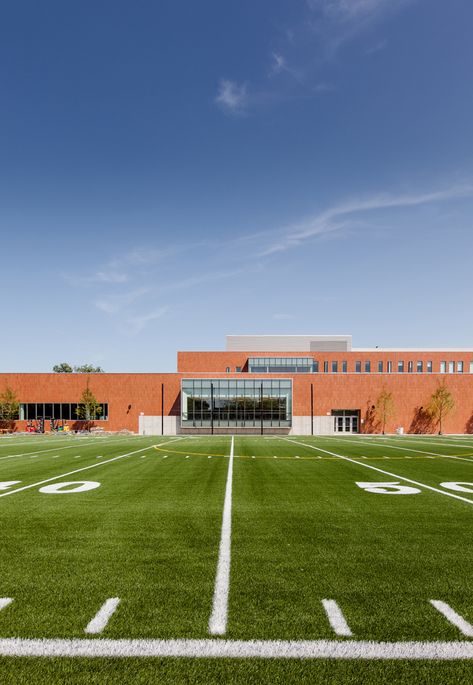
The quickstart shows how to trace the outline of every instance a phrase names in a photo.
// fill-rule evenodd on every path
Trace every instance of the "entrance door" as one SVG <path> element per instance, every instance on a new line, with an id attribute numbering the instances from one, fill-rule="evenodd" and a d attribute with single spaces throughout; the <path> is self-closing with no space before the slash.
<path id="1" fill-rule="evenodd" d="M 337 433 L 359 433 L 359 411 L 353 410 L 333 410 L 332 414 L 334 418 L 334 431 Z"/>

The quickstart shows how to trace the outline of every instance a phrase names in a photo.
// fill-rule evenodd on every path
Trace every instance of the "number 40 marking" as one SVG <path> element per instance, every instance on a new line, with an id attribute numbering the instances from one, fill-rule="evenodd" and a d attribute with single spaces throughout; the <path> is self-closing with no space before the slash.
<path id="1" fill-rule="evenodd" d="M 75 481 L 73 482 L 62 482 L 50 484 L 39 488 L 39 492 L 47 494 L 67 494 L 85 492 L 100 487 L 101 483 L 92 481 Z M 7 490 L 15 485 L 21 483 L 21 481 L 5 481 L 0 483 L 0 491 Z"/>
<path id="2" fill-rule="evenodd" d="M 398 480 L 394 482 L 355 482 L 359 487 L 367 492 L 378 494 L 401 495 L 420 494 L 422 491 L 418 488 L 401 484 Z M 439 485 L 446 489 L 460 492 L 473 493 L 473 483 L 465 482 L 443 482 Z"/>

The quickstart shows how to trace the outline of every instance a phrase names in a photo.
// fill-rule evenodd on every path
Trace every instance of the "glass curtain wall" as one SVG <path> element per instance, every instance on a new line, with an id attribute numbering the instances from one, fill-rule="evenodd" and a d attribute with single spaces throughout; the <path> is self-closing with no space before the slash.
<path id="1" fill-rule="evenodd" d="M 314 360 L 311 358 L 295 358 L 285 357 L 281 358 L 275 357 L 269 357 L 265 358 L 248 358 L 248 367 L 249 373 L 306 373 L 318 371 L 314 366 Z"/>
<path id="2" fill-rule="evenodd" d="M 279 379 L 263 380 L 257 379 L 245 380 L 227 379 L 183 379 L 181 390 L 181 423 L 182 427 L 220 427 L 260 427 L 262 422 L 263 427 L 290 427 L 292 423 L 292 381 Z"/>
<path id="3" fill-rule="evenodd" d="M 21 403 L 19 407 L 19 420 L 26 420 L 49 419 L 62 420 L 77 420 L 77 409 L 79 405 L 76 403 Z M 99 403 L 103 413 L 94 420 L 108 420 L 108 403 Z"/>

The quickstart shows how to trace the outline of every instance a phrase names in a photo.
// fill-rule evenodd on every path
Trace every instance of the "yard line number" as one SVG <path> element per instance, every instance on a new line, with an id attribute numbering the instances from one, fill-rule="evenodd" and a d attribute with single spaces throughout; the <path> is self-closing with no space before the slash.
<path id="1" fill-rule="evenodd" d="M 356 485 L 367 492 L 377 494 L 402 495 L 421 494 L 421 489 L 415 487 L 403 485 L 398 481 L 393 482 L 356 482 Z M 473 493 L 473 483 L 463 482 L 443 482 L 439 485 L 445 489 L 462 492 Z"/>
<path id="2" fill-rule="evenodd" d="M 100 487 L 101 483 L 94 481 L 70 481 L 68 482 L 61 482 L 47 485 L 38 489 L 39 492 L 46 494 L 71 494 L 89 491 Z M 7 490 L 15 485 L 21 483 L 21 481 L 5 481 L 0 483 L 0 491 Z"/>

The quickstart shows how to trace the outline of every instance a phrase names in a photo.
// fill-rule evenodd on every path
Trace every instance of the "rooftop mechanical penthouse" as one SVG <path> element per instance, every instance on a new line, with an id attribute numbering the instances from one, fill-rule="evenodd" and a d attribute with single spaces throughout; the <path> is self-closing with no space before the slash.
<path id="1" fill-rule="evenodd" d="M 199 352 L 178 352 L 176 373 L 31 374 L 13 373 L 0 375 L 0 389 L 12 388 L 20 403 L 19 414 L 10 429 L 21 432 L 32 425 L 48 431 L 54 425 L 68 426 L 73 430 L 82 428 L 84 423 L 77 419 L 77 406 L 87 382 L 101 406 L 101 413 L 92 422 L 94 426 L 113 431 L 124 429 L 149 435 L 250 433 L 261 434 L 327 435 L 345 433 L 374 433 L 382 431 L 377 402 L 382 392 L 392 395 L 393 410 L 385 425 L 386 433 L 402 428 L 405 433 L 437 433 L 438 426 L 427 410 L 432 394 L 443 384 L 454 399 L 454 407 L 443 420 L 443 433 L 473 433 L 473 349 L 353 349 L 350 335 L 227 336 L 227 351 Z"/>

